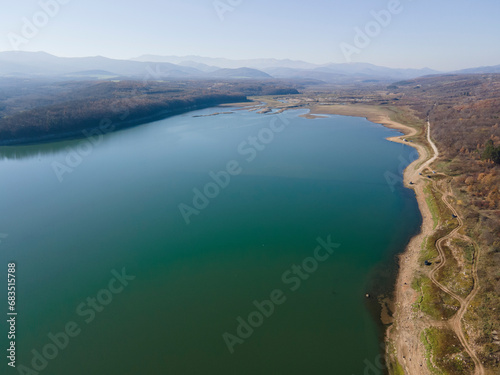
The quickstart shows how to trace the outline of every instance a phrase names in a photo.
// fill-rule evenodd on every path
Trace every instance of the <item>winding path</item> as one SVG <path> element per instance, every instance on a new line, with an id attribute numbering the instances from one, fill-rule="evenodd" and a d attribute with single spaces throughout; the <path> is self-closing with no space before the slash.
<path id="1" fill-rule="evenodd" d="M 431 138 L 431 125 L 428 117 L 427 122 L 427 140 L 430 148 L 418 143 L 410 144 L 419 151 L 420 158 L 409 166 L 405 171 L 404 178 L 405 186 L 415 189 L 417 198 L 424 219 L 420 234 L 412 238 L 405 252 L 400 259 L 401 268 L 396 289 L 396 322 L 388 334 L 389 340 L 393 339 L 399 363 L 403 366 L 405 373 L 410 375 L 426 373 L 424 369 L 425 349 L 420 339 L 419 334 L 424 327 L 432 327 L 451 328 L 456 334 L 465 350 L 472 359 L 475 365 L 474 375 L 485 375 L 485 369 L 474 350 L 470 346 L 465 336 L 462 325 L 462 321 L 470 303 L 479 291 L 479 285 L 477 272 L 480 250 L 476 243 L 466 236 L 458 233 L 463 226 L 463 220 L 455 209 L 448 201 L 449 192 L 442 194 L 443 203 L 457 216 L 459 226 L 435 242 L 441 259 L 441 264 L 430 272 L 430 279 L 440 289 L 459 301 L 460 307 L 456 314 L 450 319 L 446 321 L 436 321 L 423 313 L 415 314 L 413 307 L 417 294 L 410 286 L 415 272 L 418 266 L 418 260 L 421 253 L 421 244 L 426 235 L 433 232 L 433 224 L 429 208 L 425 201 L 424 182 L 419 175 L 439 158 L 439 150 Z M 435 277 L 436 272 L 446 264 L 446 255 L 442 248 L 442 242 L 454 236 L 459 236 L 465 238 L 473 244 L 475 249 L 475 256 L 473 260 L 472 273 L 474 284 L 472 291 L 466 298 L 462 298 L 448 288 L 438 282 Z M 315 108 L 314 112 L 319 113 L 366 117 L 370 121 L 403 131 L 406 138 L 416 135 L 416 129 L 391 120 L 389 115 L 380 113 L 364 107 L 354 112 L 353 107 L 339 106 L 327 109 Z M 401 136 L 389 138 L 389 140 L 400 143 L 407 142 Z M 426 159 L 420 166 L 420 160 Z"/>
<path id="2" fill-rule="evenodd" d="M 475 366 L 475 375 L 485 375 L 485 369 L 474 350 L 470 346 L 463 331 L 462 320 L 470 303 L 478 293 L 480 287 L 477 272 L 480 252 L 479 248 L 475 242 L 467 236 L 461 235 L 473 244 L 475 251 L 475 255 L 473 259 L 472 274 L 474 285 L 472 291 L 465 299 L 459 296 L 448 288 L 440 283 L 435 276 L 440 269 L 445 266 L 447 260 L 442 245 L 446 240 L 455 237 L 464 226 L 463 221 L 456 209 L 448 202 L 447 198 L 450 193 L 441 192 L 434 181 L 434 187 L 442 193 L 442 200 L 450 210 L 457 218 L 459 224 L 456 228 L 446 235 L 440 238 L 436 242 L 436 247 L 442 262 L 430 272 L 430 278 L 434 284 L 444 292 L 450 295 L 460 302 L 460 307 L 457 313 L 448 321 L 450 328 L 454 331 L 465 349 L 474 362 Z M 422 165 L 418 171 L 421 172 L 437 159 L 439 153 L 437 148 L 430 135 L 430 122 L 427 122 L 427 139 L 434 152 L 434 156 Z"/>
<path id="3" fill-rule="evenodd" d="M 433 157 L 428 160 L 420 167 L 420 171 L 424 170 L 427 167 L 435 161 L 439 156 L 439 151 L 437 147 L 431 138 L 430 123 L 431 122 L 427 121 L 427 138 L 428 142 L 432 148 L 432 149 L 434 153 Z"/>

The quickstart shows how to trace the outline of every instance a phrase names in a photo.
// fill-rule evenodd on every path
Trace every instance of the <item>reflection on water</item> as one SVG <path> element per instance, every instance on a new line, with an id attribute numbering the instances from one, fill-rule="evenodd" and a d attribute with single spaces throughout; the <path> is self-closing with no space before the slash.
<path id="1" fill-rule="evenodd" d="M 19 362 L 29 366 L 34 349 L 40 351 L 49 342 L 48 333 L 60 332 L 70 320 L 78 323 L 82 331 L 56 359 L 50 361 L 45 373 L 53 375 L 122 374 L 205 374 L 209 375 L 300 374 L 361 374 L 366 370 L 364 359 L 376 358 L 380 350 L 377 323 L 367 311 L 365 293 L 377 294 L 393 275 L 381 273 L 376 265 L 383 264 L 385 270 L 394 266 L 393 258 L 419 226 L 418 210 L 413 193 L 398 183 L 394 192 L 387 183 L 384 172 L 398 173 L 401 155 L 408 161 L 411 148 L 384 140 L 395 133 L 363 119 L 336 117 L 314 120 L 296 117 L 304 111 L 288 111 L 283 131 L 270 133 L 272 119 L 282 115 L 262 115 L 244 110 L 221 116 L 192 117 L 212 113 L 221 109 L 208 109 L 105 135 L 95 141 L 84 139 L 36 145 L 0 147 L 0 233 L 9 233 L 0 243 L 0 266 L 14 260 L 18 263 L 19 310 L 23 312 L 18 339 Z M 269 298 L 275 289 L 281 289 L 286 299 L 231 355 L 223 338 L 223 333 L 238 334 L 238 324 Z M 136 279 L 100 311 L 90 325 L 77 313 L 77 306 L 99 294 L 104 299 L 112 271 L 124 268 Z M 295 266 L 315 269 L 314 251 L 318 238 L 329 238 L 341 246 L 314 270 L 299 278 Z M 218 173 L 220 189 L 212 183 L 214 174 L 225 170 L 232 159 L 238 163 L 242 173 L 229 177 Z M 197 191 L 203 191 L 208 184 L 219 191 L 209 199 L 192 203 Z M 198 208 L 187 226 L 179 209 L 180 203 Z M 58 178 L 52 165 L 66 165 L 75 151 L 82 160 L 77 160 Z M 258 133 L 266 135 L 262 143 L 253 143 Z M 376 286 L 369 279 L 374 273 L 380 275 Z M 7 332 L 2 321 L 0 330 Z"/>
<path id="2" fill-rule="evenodd" d="M 61 142 L 41 144 L 21 146 L 0 146 L 0 159 L 20 160 L 27 158 L 37 158 L 48 155 L 52 155 L 60 152 L 66 148 L 71 147 L 76 145 L 77 141 L 65 141 Z"/>

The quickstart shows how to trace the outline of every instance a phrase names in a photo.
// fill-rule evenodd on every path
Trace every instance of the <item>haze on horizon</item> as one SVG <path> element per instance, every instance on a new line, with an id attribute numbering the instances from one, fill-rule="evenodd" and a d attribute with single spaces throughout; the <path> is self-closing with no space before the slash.
<path id="1" fill-rule="evenodd" d="M 260 0 L 171 0 L 164 2 L 156 0 L 108 2 L 67 0 L 28 0 L 21 2 L 10 2 L 6 11 L 0 13 L 0 50 L 44 51 L 59 56 L 73 57 L 99 55 L 112 58 L 127 59 L 147 54 L 160 55 L 194 55 L 235 59 L 271 58 L 301 60 L 318 64 L 354 62 L 364 62 L 395 68 L 429 68 L 445 71 L 481 66 L 500 65 L 500 24 L 497 19 L 500 9 L 500 3 L 493 0 L 486 0 L 479 3 L 468 0 L 442 0 L 436 3 L 429 0 L 352 0 L 348 2 L 340 0 L 315 0 L 311 2 L 292 0 L 276 0 L 271 3 Z M 359 30 L 366 36 L 359 37 Z"/>

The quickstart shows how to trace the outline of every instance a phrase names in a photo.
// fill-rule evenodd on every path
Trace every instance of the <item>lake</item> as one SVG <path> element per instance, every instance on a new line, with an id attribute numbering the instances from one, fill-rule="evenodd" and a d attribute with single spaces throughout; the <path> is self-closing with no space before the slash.
<path id="1" fill-rule="evenodd" d="M 298 117 L 304 110 L 265 115 L 236 108 L 222 109 L 232 113 L 210 116 L 221 109 L 209 108 L 113 133 L 95 134 L 87 139 L 39 145 L 0 148 L 0 274 L 6 284 L 7 263 L 16 262 L 16 369 L 7 368 L 5 356 L 2 373 L 17 374 L 21 365 L 42 374 L 350 374 L 376 373 L 381 347 L 381 328 L 376 317 L 377 294 L 388 291 L 395 280 L 396 256 L 419 229 L 421 219 L 413 191 L 403 188 L 401 169 L 415 159 L 413 148 L 384 139 L 399 133 L 359 118 L 336 116 L 312 120 Z M 2 331 L 7 335 L 7 322 L 3 319 Z"/>

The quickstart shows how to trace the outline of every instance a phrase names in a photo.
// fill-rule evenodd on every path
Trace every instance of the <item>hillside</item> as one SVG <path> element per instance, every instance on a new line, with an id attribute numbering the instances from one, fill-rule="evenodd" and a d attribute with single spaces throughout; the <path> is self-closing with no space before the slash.
<path id="1" fill-rule="evenodd" d="M 55 82 L 48 80 L 37 80 L 29 81 L 10 78 L 2 80 L 4 89 L 0 96 L 0 145 L 7 145 L 38 142 L 64 138 L 83 137 L 82 131 L 98 128 L 103 121 L 112 123 L 115 130 L 193 110 L 222 104 L 246 101 L 248 95 L 294 94 L 299 92 L 292 86 L 275 80 L 257 81 L 239 80 L 219 81 L 177 81 L 173 82 L 109 81 L 89 81 Z"/>

